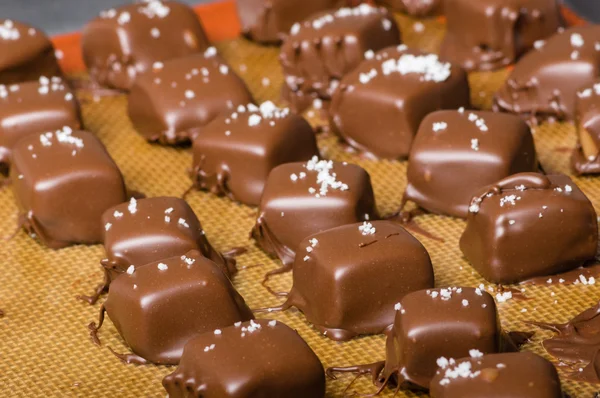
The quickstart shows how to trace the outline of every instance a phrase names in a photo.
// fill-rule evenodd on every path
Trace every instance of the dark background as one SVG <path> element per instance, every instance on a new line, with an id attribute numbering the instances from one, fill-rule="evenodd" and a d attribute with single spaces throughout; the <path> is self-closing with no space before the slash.
<path id="1" fill-rule="evenodd" d="M 90 19 L 96 15 L 99 11 L 126 3 L 129 0 L 0 0 L 0 17 L 18 20 L 29 23 L 43 29 L 50 35 L 78 30 Z M 582 16 L 591 21 L 600 22 L 600 0 L 564 0 L 569 5 Z M 212 0 L 180 0 L 190 4 L 208 3 Z"/>

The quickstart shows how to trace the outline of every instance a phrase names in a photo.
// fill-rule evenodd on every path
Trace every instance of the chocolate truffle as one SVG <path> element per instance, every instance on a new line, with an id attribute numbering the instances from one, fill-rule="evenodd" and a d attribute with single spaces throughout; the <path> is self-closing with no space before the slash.
<path id="1" fill-rule="evenodd" d="M 427 114 L 440 109 L 456 109 L 462 107 L 470 107 L 470 93 L 467 74 L 458 66 L 440 61 L 436 55 L 410 50 L 404 45 L 384 49 L 377 53 L 367 52 L 367 59 L 342 79 L 338 90 L 334 93 L 329 111 L 331 129 L 350 145 L 374 157 L 389 158 L 406 158 L 420 123 Z"/>
<path id="2" fill-rule="evenodd" d="M 205 53 L 154 64 L 151 70 L 135 82 L 130 94 L 128 104 L 128 114 L 136 130 L 149 141 L 172 145 L 189 143 L 205 125 L 221 114 L 230 114 L 240 105 L 252 103 L 253 99 L 244 82 L 227 66 L 222 58 L 218 56 L 214 47 L 210 47 Z"/>
<path id="3" fill-rule="evenodd" d="M 313 129 L 305 119 L 286 108 L 278 108 L 269 100 L 258 107 L 251 104 L 246 106 L 240 105 L 234 113 L 219 117 L 206 126 L 193 142 L 194 159 L 191 174 L 195 187 L 213 192 L 218 195 L 225 195 L 244 204 L 258 205 L 269 173 L 275 167 L 281 164 L 311 159 L 319 154 Z"/>
<path id="4" fill-rule="evenodd" d="M 82 47 L 83 59 L 89 71 L 91 79 L 100 85 L 123 90 L 129 90 L 138 76 L 148 71 L 154 63 L 198 53 L 205 50 L 209 44 L 201 24 L 192 8 L 184 4 L 174 1 L 147 0 L 100 12 L 99 16 L 88 23 L 82 33 Z"/>
<path id="5" fill-rule="evenodd" d="M 414 142 L 409 159 L 407 173 L 407 186 L 404 199 L 413 201 L 423 208 L 434 213 L 444 214 L 463 218 L 467 217 L 470 200 L 481 188 L 513 174 L 521 172 L 534 172 L 539 169 L 532 135 L 527 124 L 518 117 L 513 115 L 481 111 L 461 111 L 440 111 L 429 114 L 422 122 Z"/>
<path id="6" fill-rule="evenodd" d="M 600 174 L 600 80 L 596 80 L 593 85 L 584 88 L 577 92 L 576 104 L 575 125 L 577 130 L 578 144 L 573 154 L 572 162 L 573 170 L 578 174 Z"/>
<path id="7" fill-rule="evenodd" d="M 467 260 L 487 281 L 503 284 L 519 282 L 533 277 L 554 274 L 576 268 L 595 257 L 598 237 L 597 215 L 591 202 L 570 178 L 564 175 L 544 175 L 532 173 L 523 173 L 509 177 L 481 190 L 471 201 L 466 228 L 460 240 L 460 247 Z"/>
<path id="8" fill-rule="evenodd" d="M 315 354 L 298 333 L 282 323 L 272 320 L 241 322 L 219 330 L 207 332 L 192 339 L 186 344 L 178 369 L 163 379 L 163 384 L 170 398 L 199 397 L 211 398 L 222 397 L 262 397 L 319 398 L 325 395 L 325 377 L 322 364 Z"/>
<path id="9" fill-rule="evenodd" d="M 334 9 L 345 4 L 345 0 L 236 0 L 238 13 L 242 28 L 242 34 L 249 39 L 260 43 L 269 44 L 279 44 L 289 33 L 291 27 L 295 23 L 303 20 L 318 12 Z"/>
<path id="10" fill-rule="evenodd" d="M 394 381 L 400 386 L 428 388 L 442 357 L 449 358 L 462 358 L 466 356 L 501 352 L 504 348 L 504 339 L 502 335 L 495 302 L 491 295 L 482 289 L 464 288 L 454 288 L 423 290 L 407 294 L 396 306 L 396 316 L 392 330 L 386 341 L 386 361 L 382 379 Z"/>
<path id="11" fill-rule="evenodd" d="M 564 120 L 574 119 L 575 113 L 576 92 L 582 87 L 591 86 L 600 75 L 600 25 L 589 25 L 565 30 L 552 36 L 545 42 L 538 42 L 535 49 L 527 54 L 518 62 L 505 83 L 494 97 L 494 106 L 495 110 L 517 113 L 533 119 L 543 120 L 549 118 Z"/>
<path id="12" fill-rule="evenodd" d="M 102 217 L 102 222 L 104 234 L 104 244 L 107 258 L 102 261 L 108 273 L 107 283 L 126 271 L 131 265 L 140 266 L 166 258 L 182 255 L 191 250 L 198 250 L 207 258 L 215 262 L 229 278 L 235 273 L 235 260 L 226 258 L 211 246 L 197 217 L 187 202 L 182 199 L 173 197 L 155 197 L 137 200 L 132 198 L 129 202 L 123 203 L 106 210 Z"/>
<path id="13" fill-rule="evenodd" d="M 73 131 L 68 126 L 54 132 L 28 135 L 19 140 L 12 150 L 12 164 L 10 172 L 14 194 L 20 209 L 21 223 L 28 232 L 38 238 L 46 245 L 52 248 L 61 248 L 73 243 L 89 244 L 102 242 L 103 226 L 101 222 L 102 213 L 107 209 L 128 199 L 127 193 L 121 172 L 99 139 L 91 133 L 84 131 Z"/>
<path id="14" fill-rule="evenodd" d="M 383 8 L 376 8 L 366 4 L 353 8 L 343 8 L 333 12 L 318 13 L 301 23 L 294 24 L 282 46 L 280 60 L 286 80 L 283 91 L 285 98 L 293 104 L 297 102 L 294 96 L 305 95 L 309 96 L 313 94 L 320 98 L 329 99 L 336 82 L 364 60 L 365 54 L 368 50 L 376 51 L 389 46 L 400 44 L 400 32 L 392 14 Z"/>
<path id="15" fill-rule="evenodd" d="M 6 174 L 10 166 L 11 150 L 18 140 L 25 136 L 46 131 L 55 131 L 65 126 L 75 129 L 81 128 L 82 123 L 78 103 L 73 93 L 60 77 L 42 77 L 37 81 L 25 82 L 21 84 L 13 84 L 9 86 L 0 85 L 0 173 Z"/>
<path id="16" fill-rule="evenodd" d="M 55 50 L 52 43 L 42 31 L 23 23 L 6 19 L 0 19 L 0 84 L 7 85 L 27 81 L 37 80 L 41 77 L 60 76 L 62 73 L 55 55 Z"/>
<path id="17" fill-rule="evenodd" d="M 434 287 L 434 274 L 429 254 L 421 243 L 402 227 L 390 221 L 373 221 L 346 225 L 315 234 L 303 240 L 299 247 L 293 270 L 293 287 L 284 307 L 297 306 L 317 329 L 333 340 L 348 340 L 358 335 L 380 333 L 393 324 L 395 315 L 394 305 L 409 292 Z"/>
<path id="18" fill-rule="evenodd" d="M 443 11 L 443 0 L 375 0 L 375 3 L 391 9 L 391 10 L 409 14 L 410 15 L 418 17 L 424 17 L 439 14 Z"/>
<path id="19" fill-rule="evenodd" d="M 265 185 L 259 209 L 259 215 L 251 234 L 259 246 L 269 254 L 277 256 L 286 265 L 291 265 L 294 260 L 296 250 L 303 239 L 313 234 L 342 225 L 377 219 L 374 195 L 369 174 L 358 165 L 322 160 L 315 157 L 306 163 L 289 163 L 278 166 L 271 171 Z"/>
<path id="20" fill-rule="evenodd" d="M 184 255 L 173 257 L 139 267 L 130 266 L 125 274 L 115 279 L 111 284 L 106 302 L 104 303 L 99 326 L 91 325 L 91 329 L 96 331 L 102 326 L 104 310 L 108 314 L 119 333 L 135 354 L 148 361 L 158 364 L 177 364 L 181 357 L 184 346 L 191 338 L 199 334 L 232 325 L 236 322 L 247 321 L 253 318 L 252 313 L 219 266 L 195 249 Z"/>
<path id="21" fill-rule="evenodd" d="M 503 67 L 512 63 L 535 46 L 537 41 L 545 39 L 555 33 L 562 25 L 562 18 L 557 0 L 517 0 L 508 2 L 504 0 L 446 0 L 445 7 L 447 22 L 447 32 L 441 48 L 441 56 L 459 64 L 468 70 L 491 70 Z"/>
<path id="22" fill-rule="evenodd" d="M 440 360 L 441 367 L 431 382 L 430 395 L 434 398 L 502 398 L 506 397 L 517 398 L 562 398 L 561 384 L 557 371 L 551 362 L 531 352 L 492 354 L 457 360 Z"/>

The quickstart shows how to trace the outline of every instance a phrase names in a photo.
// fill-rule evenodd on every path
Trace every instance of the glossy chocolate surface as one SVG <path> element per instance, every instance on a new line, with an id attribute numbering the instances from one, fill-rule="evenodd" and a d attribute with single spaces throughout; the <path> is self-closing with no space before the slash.
<path id="1" fill-rule="evenodd" d="M 548 118 L 572 120 L 575 116 L 576 93 L 581 87 L 591 86 L 600 75 L 600 25 L 589 25 L 571 28 L 550 37 L 545 43 L 541 42 L 536 48 L 527 54 L 518 62 L 505 83 L 494 97 L 494 107 L 498 110 L 520 114 L 529 118 L 544 119 Z"/>
<path id="2" fill-rule="evenodd" d="M 447 364 L 443 362 L 444 367 L 440 368 L 431 383 L 430 394 L 432 398 L 503 398 L 507 397 L 516 398 L 562 398 L 561 384 L 556 368 L 547 360 L 530 352 L 493 354 L 458 360 L 452 360 Z"/>
<path id="3" fill-rule="evenodd" d="M 595 80 L 594 84 L 583 88 L 577 92 L 576 103 L 575 125 L 577 130 L 578 140 L 578 144 L 573 154 L 572 161 L 573 170 L 578 174 L 600 174 L 600 80 Z"/>
<path id="4" fill-rule="evenodd" d="M 493 70 L 509 65 L 535 46 L 537 41 L 545 39 L 555 33 L 562 25 L 562 18 L 557 0 L 482 0 L 475 1 L 469 0 L 446 0 L 445 11 L 447 22 L 447 32 L 441 50 L 442 56 L 459 64 L 468 70 Z"/>
<path id="5" fill-rule="evenodd" d="M 245 84 L 216 52 L 215 47 L 210 47 L 205 53 L 154 64 L 151 70 L 137 80 L 130 93 L 128 104 L 128 114 L 136 130 L 149 141 L 172 145 L 191 142 L 204 126 L 221 114 L 230 114 L 240 105 L 246 105 L 254 101 Z"/>
<path id="6" fill-rule="evenodd" d="M 489 282 L 507 284 L 521 281 L 537 276 L 550 275 L 579 267 L 589 260 L 593 259 L 596 253 L 598 236 L 597 217 L 593 205 L 581 190 L 565 175 L 544 175 L 532 173 L 522 173 L 507 178 L 481 190 L 472 200 L 465 230 L 460 240 L 460 248 L 471 265 Z"/>
<path id="7" fill-rule="evenodd" d="M 434 274 L 429 254 L 421 243 L 402 227 L 390 221 L 373 221 L 337 227 L 311 236 L 303 240 L 299 247 L 293 269 L 293 286 L 285 306 L 296 306 L 316 328 L 329 338 L 335 340 L 348 340 L 358 335 L 380 333 L 393 324 L 395 315 L 394 305 L 409 292 L 434 287 Z"/>
<path id="8" fill-rule="evenodd" d="M 335 9 L 345 4 L 345 0 L 236 0 L 237 10 L 240 20 L 243 35 L 249 39 L 260 43 L 271 44 L 279 44 L 284 38 L 288 36 L 291 28 L 295 23 L 300 22 L 318 12 Z"/>
<path id="9" fill-rule="evenodd" d="M 104 308 L 120 334 L 135 354 L 151 362 L 159 364 L 177 364 L 182 354 L 184 346 L 191 338 L 199 334 L 232 325 L 236 322 L 249 320 L 254 317 L 242 298 L 218 265 L 206 258 L 198 251 L 193 250 L 182 256 L 176 256 L 139 267 L 133 266 L 124 274 L 112 282 Z"/>
<path id="10" fill-rule="evenodd" d="M 35 234 L 40 241 L 51 248 L 60 248 L 73 243 L 89 244 L 102 242 L 103 226 L 101 219 L 102 213 L 107 209 L 127 199 L 127 193 L 121 172 L 99 139 L 91 133 L 84 131 L 74 131 L 67 127 L 54 132 L 24 136 L 13 148 L 10 174 L 14 194 L 18 204 L 23 225 L 30 234 Z"/>
<path id="11" fill-rule="evenodd" d="M 258 320 L 236 324 L 219 330 L 207 332 L 196 337 L 186 344 L 179 368 L 162 380 L 170 398 L 196 397 L 213 398 L 231 397 L 236 398 L 262 397 L 319 398 L 325 396 L 325 375 L 320 361 L 313 351 L 297 332 L 280 322 L 273 320 Z"/>
<path id="12" fill-rule="evenodd" d="M 5 85 L 29 81 L 37 80 L 41 77 L 61 76 L 62 72 L 55 55 L 54 47 L 46 35 L 41 31 L 27 24 L 7 19 L 0 19 L 0 83 Z"/>
<path id="13" fill-rule="evenodd" d="M 305 119 L 286 108 L 278 108 L 269 100 L 258 107 L 253 105 L 240 106 L 232 113 L 218 117 L 206 126 L 193 142 L 194 157 L 191 174 L 192 179 L 197 188 L 210 191 L 219 195 L 225 195 L 244 204 L 258 205 L 268 176 L 271 170 L 281 164 L 308 160 L 319 154 L 315 136 L 312 128 Z"/>
<path id="14" fill-rule="evenodd" d="M 55 131 L 65 126 L 75 129 L 81 128 L 82 124 L 78 103 L 73 93 L 60 77 L 43 77 L 36 81 L 25 82 L 20 84 L 0 85 L 0 173 L 6 173 L 10 166 L 11 150 L 18 140 L 27 135 L 36 134 L 47 131 Z"/>
<path id="15" fill-rule="evenodd" d="M 100 85 L 123 90 L 129 90 L 138 76 L 150 70 L 154 63 L 194 54 L 206 50 L 209 44 L 201 24 L 193 9 L 185 4 L 174 1 L 149 0 L 103 11 L 98 17 L 89 22 L 82 32 L 82 49 L 84 61 L 89 71 L 91 79 Z"/>
<path id="16" fill-rule="evenodd" d="M 376 4 L 384 6 L 394 11 L 402 12 L 417 17 L 422 17 L 440 14 L 443 10 L 444 0 L 375 0 Z"/>
<path id="17" fill-rule="evenodd" d="M 252 231 L 252 235 L 258 245 L 269 254 L 279 257 L 286 264 L 290 264 L 294 261 L 295 253 L 303 239 L 316 233 L 339 226 L 377 218 L 374 195 L 369 174 L 357 165 L 314 159 L 306 163 L 288 163 L 275 167 L 269 175 L 261 200 L 258 219 Z"/>
<path id="18" fill-rule="evenodd" d="M 458 111 L 441 111 L 429 114 L 422 122 L 412 148 L 408 163 L 407 176 L 408 183 L 405 193 L 405 199 L 413 201 L 428 211 L 457 217 L 466 218 L 471 198 L 483 187 L 516 173 L 523 172 L 534 172 L 538 170 L 538 163 L 532 135 L 529 126 L 517 116 L 492 112 L 460 110 Z"/>
<path id="19" fill-rule="evenodd" d="M 440 109 L 457 109 L 461 107 L 470 107 L 470 93 L 467 75 L 459 66 L 440 61 L 436 55 L 408 49 L 405 45 L 386 48 L 376 53 L 370 52 L 366 54 L 367 59 L 342 79 L 339 87 L 333 95 L 329 112 L 331 129 L 350 145 L 374 157 L 389 158 L 407 158 L 420 123 L 427 114 Z"/>

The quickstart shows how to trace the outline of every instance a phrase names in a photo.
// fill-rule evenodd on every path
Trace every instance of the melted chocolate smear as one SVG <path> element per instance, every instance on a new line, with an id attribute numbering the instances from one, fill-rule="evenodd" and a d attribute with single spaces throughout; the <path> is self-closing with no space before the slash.
<path id="1" fill-rule="evenodd" d="M 407 201 L 403 199 L 399 212 L 393 214 L 385 219 L 397 222 L 404 226 L 408 230 L 416 234 L 418 234 L 430 239 L 441 243 L 445 243 L 444 239 L 433 234 L 420 226 L 413 220 L 418 216 L 428 213 L 421 208 L 417 208 L 410 211 L 402 211 Z"/>
<path id="2" fill-rule="evenodd" d="M 0 318 L 3 318 L 5 316 L 5 312 L 4 311 L 0 309 Z"/>
<path id="3" fill-rule="evenodd" d="M 521 291 L 521 290 L 504 286 L 502 285 L 497 285 L 495 288 L 495 293 L 503 293 L 510 292 L 512 295 L 512 299 L 514 299 L 518 301 L 527 301 L 532 299 L 528 297 Z"/>
<path id="4" fill-rule="evenodd" d="M 250 310 L 255 314 L 264 313 L 278 312 L 285 311 L 290 308 L 291 308 L 292 305 L 288 303 L 288 301 L 287 301 L 280 306 L 276 307 L 269 307 L 254 309 Z"/>
<path id="5" fill-rule="evenodd" d="M 263 264 L 254 264 L 252 265 L 248 265 L 240 267 L 239 268 L 240 272 L 242 270 L 247 270 L 263 266 Z"/>
<path id="6" fill-rule="evenodd" d="M 386 387 L 388 385 L 393 374 L 391 374 L 385 379 L 380 378 L 380 374 L 385 366 L 385 361 L 381 361 L 369 364 L 346 367 L 331 367 L 326 369 L 326 375 L 333 380 L 337 380 L 336 373 L 351 373 L 356 374 L 356 376 L 343 391 L 343 395 L 346 396 L 346 393 L 358 378 L 366 375 L 370 375 L 373 383 L 380 388 L 372 394 L 364 395 L 360 395 L 355 392 L 351 395 L 355 396 L 374 397 L 381 393 Z M 398 383 L 394 392 L 394 396 L 397 394 L 401 387 L 401 383 Z"/>
<path id="7" fill-rule="evenodd" d="M 148 364 L 149 362 L 145 359 L 133 353 L 123 353 L 123 354 L 115 352 L 111 347 L 107 347 L 111 352 L 114 355 L 125 364 L 144 365 Z"/>
<path id="8" fill-rule="evenodd" d="M 582 267 L 563 273 L 555 275 L 531 278 L 520 283 L 523 285 L 543 285 L 548 286 L 565 285 L 565 286 L 583 283 L 583 277 L 586 281 L 592 278 L 600 278 L 600 262 L 596 260 Z"/>
<path id="9" fill-rule="evenodd" d="M 597 350 L 593 359 L 586 367 L 580 370 L 578 369 L 573 373 L 567 376 L 569 378 L 573 380 L 596 384 L 600 384 L 600 350 Z M 600 393 L 596 393 L 597 398 L 600 394 Z"/>
<path id="10" fill-rule="evenodd" d="M 98 337 L 98 332 L 100 328 L 101 328 L 104 321 L 105 310 L 104 305 L 102 305 L 99 316 L 99 320 L 97 325 L 95 322 L 91 322 L 88 326 L 89 335 L 92 340 L 92 342 L 98 346 L 101 346 L 101 343 Z"/>
<path id="11" fill-rule="evenodd" d="M 104 279 L 102 283 L 101 283 L 94 289 L 94 293 L 90 296 L 84 295 L 80 295 L 76 296 L 76 299 L 86 302 L 90 305 L 94 305 L 102 295 L 106 292 L 108 292 L 108 288 L 110 283 L 110 277 L 107 269 L 105 264 L 107 263 L 106 259 L 101 261 L 102 266 L 103 264 L 104 275 Z"/>
<path id="12" fill-rule="evenodd" d="M 234 247 L 229 250 L 222 253 L 223 256 L 229 258 L 234 258 L 241 255 L 246 254 L 249 250 L 245 247 Z"/>
<path id="13" fill-rule="evenodd" d="M 530 342 L 531 342 L 531 338 L 535 335 L 535 332 L 517 331 L 507 332 L 507 336 L 514 345 L 518 351 L 518 349 L 519 349 L 526 344 Z"/>

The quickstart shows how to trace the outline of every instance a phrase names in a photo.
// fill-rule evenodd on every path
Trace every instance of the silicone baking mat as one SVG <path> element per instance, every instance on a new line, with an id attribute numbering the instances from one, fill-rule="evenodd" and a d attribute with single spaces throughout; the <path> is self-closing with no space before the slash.
<path id="1" fill-rule="evenodd" d="M 90 306 L 74 298 L 79 294 L 90 293 L 103 276 L 98 262 L 103 256 L 103 246 L 76 246 L 56 251 L 44 248 L 21 231 L 11 241 L 0 241 L 0 307 L 7 314 L 0 321 L 0 396 L 99 397 L 165 397 L 160 380 L 174 368 L 152 365 L 144 366 L 124 365 L 107 349 L 108 345 L 120 353 L 128 350 L 110 321 L 100 331 L 103 347 L 92 345 L 86 325 L 97 318 L 100 303 Z M 80 93 L 86 127 L 100 137 L 120 167 L 130 188 L 143 192 L 148 196 L 168 195 L 181 196 L 190 184 L 186 171 L 191 164 L 190 150 L 168 148 L 146 143 L 133 129 L 126 115 L 126 96 L 96 98 Z M 234 279 L 234 284 L 252 308 L 275 305 L 279 302 L 259 284 L 265 272 L 277 267 L 277 263 L 262 253 L 248 238 L 257 210 L 205 193 L 193 192 L 186 198 L 199 217 L 212 243 L 221 250 L 244 246 L 250 251 L 237 259 L 243 268 Z M 219 51 L 247 83 L 258 101 L 278 100 L 282 77 L 277 60 L 278 48 L 258 46 L 242 39 L 235 39 L 239 28 L 232 1 L 199 8 L 199 12 L 210 35 Z M 600 284 L 586 286 L 526 287 L 527 301 L 510 300 L 498 305 L 503 325 L 507 330 L 534 330 L 522 322 L 528 320 L 563 322 L 596 303 L 600 297 Z M 438 286 L 474 286 L 485 283 L 462 257 L 457 243 L 466 223 L 452 218 L 429 215 L 416 219 L 422 227 L 444 239 L 442 243 L 417 235 L 432 256 Z M 318 334 L 297 310 L 271 316 L 296 329 L 317 353 L 326 367 L 368 363 L 384 359 L 384 336 L 370 336 L 343 343 L 336 343 Z M 319 143 L 324 157 L 358 163 L 369 171 L 373 181 L 379 210 L 384 216 L 397 210 L 405 185 L 406 162 L 368 161 L 346 151 L 334 137 L 320 134 Z M 571 124 L 545 124 L 535 129 L 535 138 L 540 159 L 546 171 L 569 173 L 567 148 L 575 146 L 575 131 Z M 398 15 L 405 43 L 424 50 L 437 51 L 444 31 L 444 19 L 417 20 Z M 470 76 L 473 102 L 478 107 L 489 110 L 492 94 L 502 83 L 507 74 L 505 70 L 492 73 L 474 73 Z M 2 236 L 12 235 L 17 225 L 17 211 L 10 186 L 0 190 L 0 229 Z M 54 40 L 64 53 L 63 64 L 68 71 L 76 71 L 82 67 L 77 55 L 78 35 L 69 35 Z M 600 386 L 564 381 L 565 390 L 574 397 L 591 397 L 600 390 Z M 600 209 L 600 179 L 578 178 L 576 182 Z M 353 377 L 349 375 L 327 383 L 327 396 L 339 397 Z M 533 341 L 523 348 L 545 355 L 539 343 L 549 333 L 538 332 Z M 356 382 L 351 389 L 362 393 L 372 393 L 376 388 L 365 378 Z M 289 274 L 275 278 L 271 285 L 278 290 L 290 288 L 292 278 Z M 314 124 L 322 123 L 315 112 L 309 110 L 307 115 Z M 426 396 L 418 393 L 401 392 L 397 396 Z M 381 396 L 392 396 L 387 390 Z"/>

